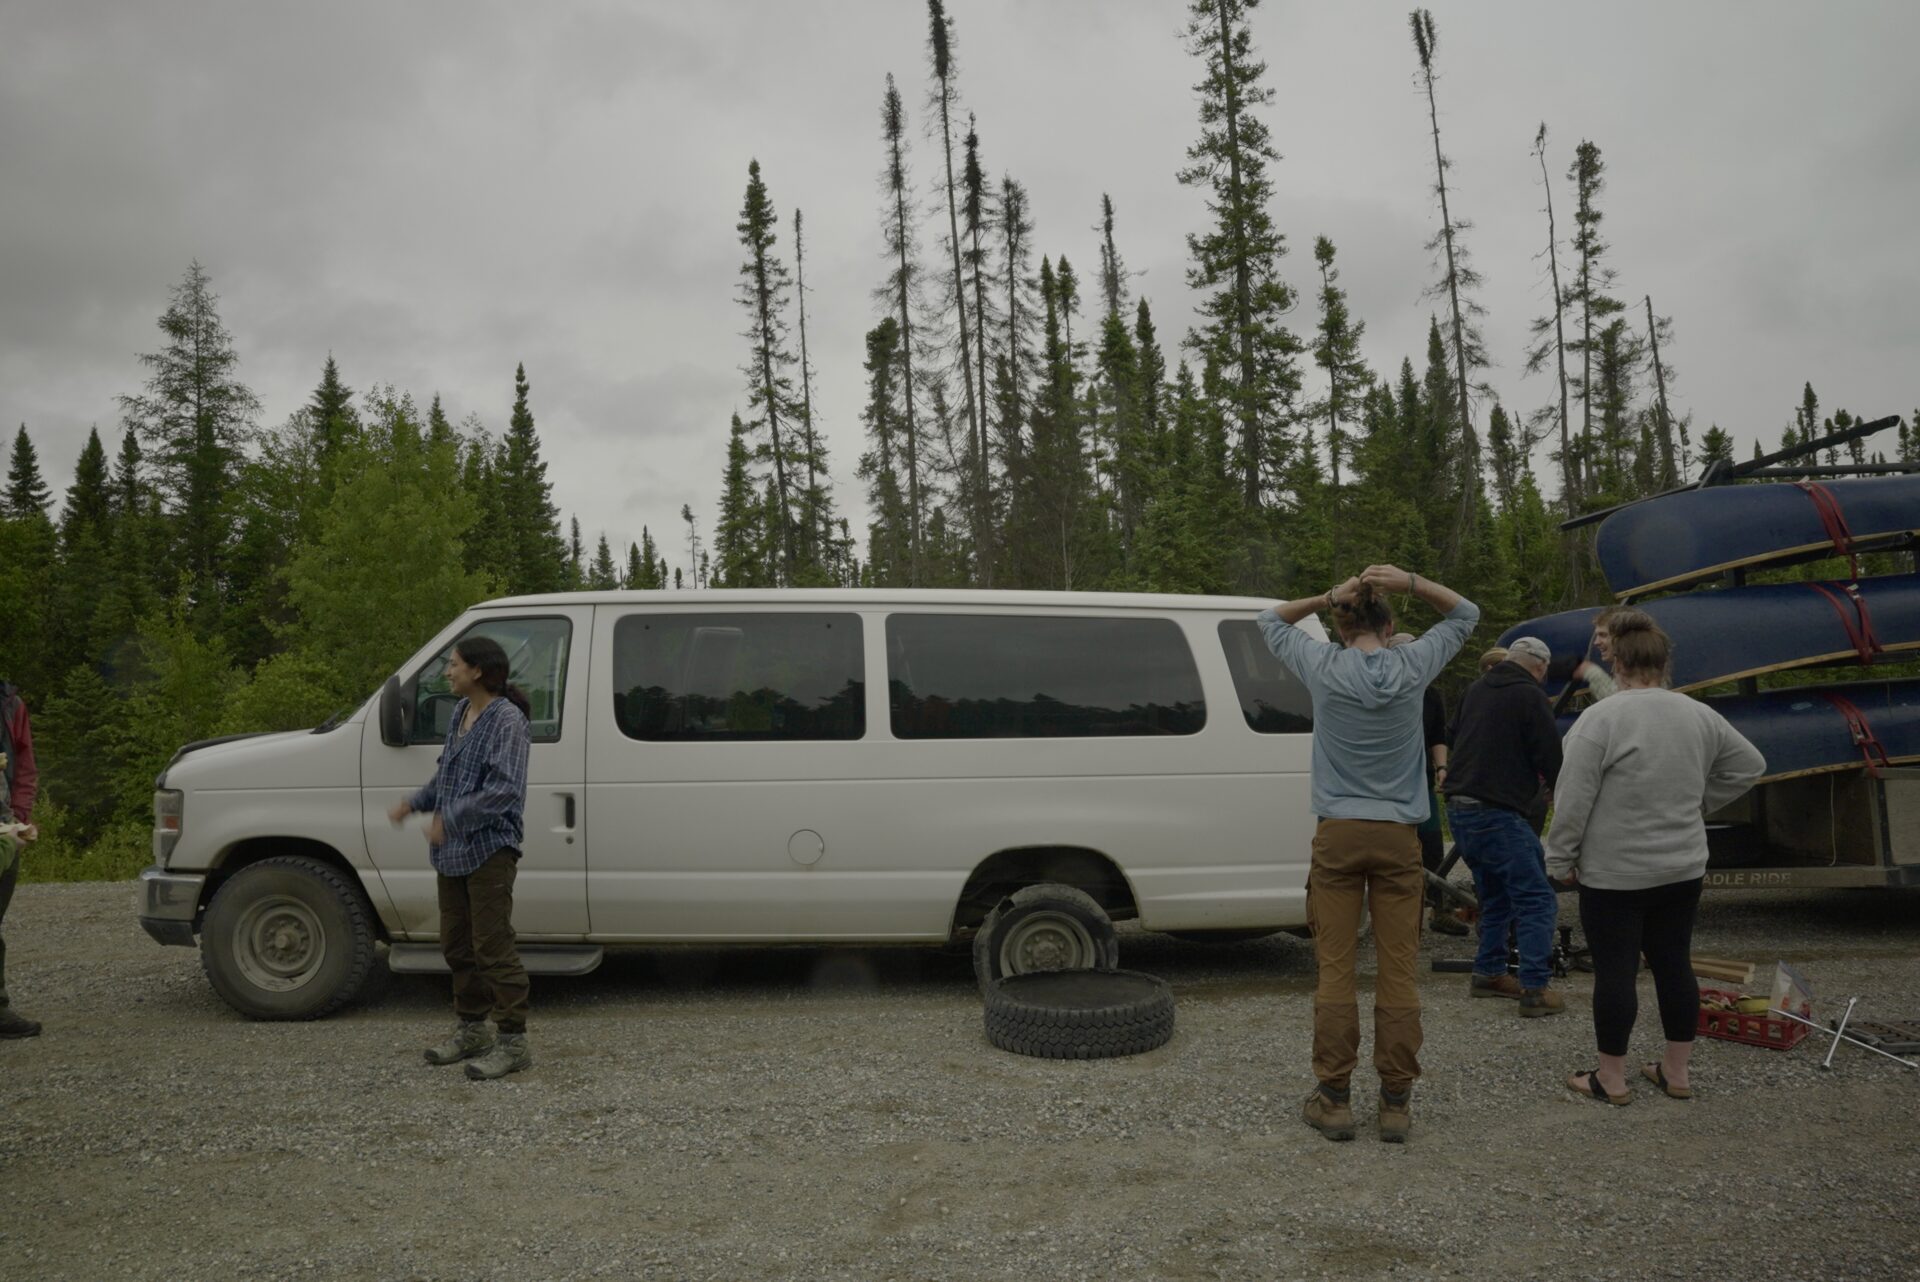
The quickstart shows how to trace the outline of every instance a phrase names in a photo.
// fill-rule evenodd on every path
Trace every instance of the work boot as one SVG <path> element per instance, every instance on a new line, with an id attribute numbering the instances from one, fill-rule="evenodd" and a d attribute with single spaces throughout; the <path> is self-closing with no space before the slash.
<path id="1" fill-rule="evenodd" d="M 1467 925 L 1463 922 L 1451 911 L 1436 907 L 1430 915 L 1429 929 L 1437 933 L 1453 936 L 1464 936 L 1469 933 Z"/>
<path id="2" fill-rule="evenodd" d="M 1484 976 L 1477 973 L 1470 976 L 1470 995 L 1476 998 L 1504 998 L 1517 1000 L 1521 998 L 1523 991 L 1518 981 L 1512 975 Z"/>
<path id="3" fill-rule="evenodd" d="M 448 1039 L 426 1050 L 423 1056 L 429 1064 L 448 1065 L 488 1052 L 495 1044 L 494 1030 L 486 1020 L 460 1020 Z"/>
<path id="4" fill-rule="evenodd" d="M 1355 1125 L 1350 1103 L 1350 1091 L 1345 1089 L 1337 1090 L 1321 1084 L 1305 1100 L 1302 1111 L 1304 1121 L 1330 1141 L 1351 1141 L 1355 1134 Z"/>
<path id="5" fill-rule="evenodd" d="M 20 1039 L 38 1036 L 42 1030 L 41 1024 L 21 1016 L 9 1006 L 0 1008 L 0 1039 Z"/>
<path id="6" fill-rule="evenodd" d="M 471 1080 L 493 1080 L 531 1067 L 531 1058 L 525 1033 L 502 1033 L 484 1056 L 466 1065 L 465 1072 Z"/>
<path id="7" fill-rule="evenodd" d="M 1560 992 L 1545 987 L 1534 989 L 1525 989 L 1521 992 L 1519 1014 L 1523 1017 L 1543 1017 L 1561 1013 L 1565 1008 L 1564 998 Z"/>
<path id="8" fill-rule="evenodd" d="M 1397 1094 L 1389 1091 L 1383 1086 L 1380 1092 L 1378 1119 L 1378 1129 L 1380 1141 L 1388 1143 L 1405 1143 L 1409 1135 L 1411 1126 L 1410 1105 L 1410 1088 Z"/>

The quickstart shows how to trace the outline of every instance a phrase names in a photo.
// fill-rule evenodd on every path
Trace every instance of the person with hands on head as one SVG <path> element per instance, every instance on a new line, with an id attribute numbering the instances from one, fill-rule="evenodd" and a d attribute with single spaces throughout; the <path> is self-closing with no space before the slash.
<path id="1" fill-rule="evenodd" d="M 512 894 L 523 837 L 530 739 L 527 697 L 508 681 L 509 665 L 504 649 L 489 637 L 468 637 L 456 643 L 445 667 L 449 683 L 459 698 L 434 777 L 416 793 L 392 806 L 389 817 L 397 827 L 412 813 L 431 814 L 426 833 L 439 891 L 441 948 L 450 969 L 457 1024 L 450 1039 L 425 1051 L 427 1062 L 441 1066 L 471 1059 L 465 1073 L 476 1080 L 498 1078 L 531 1066 L 525 1026 L 529 1010 L 529 984 L 512 929 Z"/>
<path id="2" fill-rule="evenodd" d="M 1631 1103 L 1625 1063 L 1637 1010 L 1636 981 L 1642 954 L 1652 974 L 1665 1041 L 1662 1058 L 1644 1065 L 1640 1074 L 1671 1098 L 1691 1098 L 1690 1061 L 1700 1001 L 1691 961 L 1691 938 L 1708 858 L 1704 816 L 1743 795 L 1766 769 L 1763 755 L 1710 706 L 1665 688 L 1672 653 L 1669 638 L 1645 612 L 1627 611 L 1611 619 L 1611 652 L 1619 692 L 1580 715 L 1566 735 L 1554 817 L 1545 845 L 1548 874 L 1578 886 L 1581 920 L 1594 966 L 1593 1020 L 1598 1052 L 1598 1067 L 1570 1075 L 1565 1084 L 1577 1094 L 1616 1105 Z"/>
<path id="3" fill-rule="evenodd" d="M 0 681 L 0 775 L 5 776 L 0 788 L 0 822 L 8 825 L 7 835 L 0 837 L 0 922 L 10 905 L 17 884 L 23 844 L 38 840 L 39 830 L 30 820 L 38 789 L 38 773 L 27 706 L 14 685 Z M 41 1034 L 41 1024 L 14 1011 L 6 986 L 4 937 L 0 937 L 0 1039 L 30 1038 Z"/>
<path id="4" fill-rule="evenodd" d="M 1308 689 L 1314 706 L 1311 792 L 1316 822 L 1306 904 L 1319 970 L 1314 1009 L 1313 1067 L 1318 1083 L 1302 1105 L 1303 1120 L 1330 1140 L 1351 1140 L 1354 1135 L 1350 1077 L 1357 1065 L 1360 1034 L 1354 966 L 1362 908 L 1371 908 L 1378 974 L 1374 998 L 1374 1064 L 1380 1079 L 1379 1136 L 1385 1142 L 1405 1142 L 1411 1129 L 1410 1098 L 1422 1039 L 1416 970 L 1426 888 L 1416 827 L 1428 817 L 1423 718 L 1424 691 L 1466 640 L 1479 618 L 1479 608 L 1443 585 L 1390 565 L 1373 565 L 1324 594 L 1281 603 L 1256 616 L 1269 648 Z M 1388 594 L 1410 592 L 1445 618 L 1407 645 L 1390 646 L 1395 629 Z M 1343 644 L 1322 642 L 1296 625 L 1322 609 L 1330 610 Z"/>

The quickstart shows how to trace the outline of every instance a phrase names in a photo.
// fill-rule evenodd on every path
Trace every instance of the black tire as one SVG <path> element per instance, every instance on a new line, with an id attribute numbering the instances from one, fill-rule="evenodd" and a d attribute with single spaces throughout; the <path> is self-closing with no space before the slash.
<path id="1" fill-rule="evenodd" d="M 1003 1050 L 1036 1057 L 1062 1059 L 1104 1058 L 1141 1053 L 1164 1045 L 1174 1033 L 1175 1016 L 1172 992 L 1164 980 L 1138 972 L 1081 970 L 1028 973 L 997 980 L 988 990 L 985 1003 L 985 1030 L 990 1043 Z"/>
<path id="2" fill-rule="evenodd" d="M 1213 929 L 1203 930 L 1183 930 L 1166 932 L 1170 937 L 1184 942 L 1202 944 L 1235 944 L 1269 937 L 1280 932 L 1282 927 L 1264 928 Z"/>
<path id="3" fill-rule="evenodd" d="M 1060 884 L 1044 883 L 1021 889 L 995 907 L 983 921 L 973 940 L 973 966 L 984 997 L 994 982 L 1009 975 L 1059 970 L 1114 970 L 1118 963 L 1118 941 L 1110 918 L 1091 896 L 1076 888 Z"/>
<path id="4" fill-rule="evenodd" d="M 375 967 L 376 934 L 372 910 L 359 886 L 348 875 L 319 859 L 279 855 L 245 867 L 226 881 L 216 893 L 204 917 L 201 935 L 201 963 L 211 985 L 237 1012 L 256 1020 L 312 1020 L 331 1014 L 361 995 Z"/>

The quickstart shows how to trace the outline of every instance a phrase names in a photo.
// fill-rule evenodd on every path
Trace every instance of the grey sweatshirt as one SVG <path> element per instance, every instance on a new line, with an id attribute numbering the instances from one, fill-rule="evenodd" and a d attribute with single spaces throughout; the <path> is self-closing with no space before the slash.
<path id="1" fill-rule="evenodd" d="M 1549 874 L 1562 880 L 1575 869 L 1582 884 L 1598 889 L 1635 890 L 1702 877 L 1708 857 L 1703 815 L 1741 796 L 1765 770 L 1763 755 L 1709 706 L 1665 689 L 1624 689 L 1582 713 L 1564 739 L 1564 760 L 1555 791 L 1553 820 L 1547 836 L 1546 857 Z"/>

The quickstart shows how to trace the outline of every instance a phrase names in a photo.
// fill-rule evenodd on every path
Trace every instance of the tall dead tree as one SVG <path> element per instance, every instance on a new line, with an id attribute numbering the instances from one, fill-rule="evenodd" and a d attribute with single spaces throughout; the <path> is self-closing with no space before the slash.
<path id="1" fill-rule="evenodd" d="M 1534 374 L 1544 367 L 1549 355 L 1554 359 L 1558 380 L 1558 425 L 1562 474 L 1562 501 L 1570 515 L 1579 509 L 1581 495 L 1580 476 L 1571 442 L 1564 314 L 1565 298 L 1558 273 L 1557 232 L 1551 198 L 1551 180 L 1546 161 L 1547 126 L 1540 122 L 1533 150 L 1541 169 L 1549 236 L 1546 251 L 1552 300 L 1552 315 L 1536 318 L 1532 323 L 1532 343 L 1526 354 L 1525 374 Z M 1528 437 L 1552 411 L 1548 408 L 1535 414 L 1529 424 Z"/>
<path id="2" fill-rule="evenodd" d="M 1446 176 L 1451 164 L 1442 151 L 1438 126 L 1433 59 L 1438 35 L 1430 11 L 1421 8 L 1410 13 L 1410 24 L 1428 102 L 1436 172 L 1435 189 L 1440 207 L 1443 228 L 1428 248 L 1444 251 L 1444 275 L 1428 291 L 1430 296 L 1447 298 L 1450 311 L 1447 337 L 1454 361 L 1460 432 L 1459 501 L 1452 542 L 1456 555 L 1466 542 L 1477 514 L 1479 481 L 1478 440 L 1471 414 L 1469 368 L 1483 368 L 1486 362 L 1480 337 L 1472 322 L 1485 310 L 1472 300 L 1468 292 L 1481 281 L 1478 273 L 1472 268 L 1460 236 L 1472 223 L 1452 218 Z"/>
<path id="3" fill-rule="evenodd" d="M 959 338 L 964 411 L 968 427 L 969 448 L 975 460 L 983 457 L 985 445 L 980 405 L 984 400 L 984 387 L 976 398 L 967 294 L 963 274 L 950 114 L 956 94 L 952 79 L 956 70 L 951 20 L 945 15 L 943 0 L 928 0 L 929 25 L 929 51 L 937 87 L 934 96 L 944 157 L 943 177 L 949 223 L 949 243 L 952 269 L 951 292 Z M 978 554 L 990 539 L 985 493 L 975 492 L 969 505 L 970 532 Z"/>

